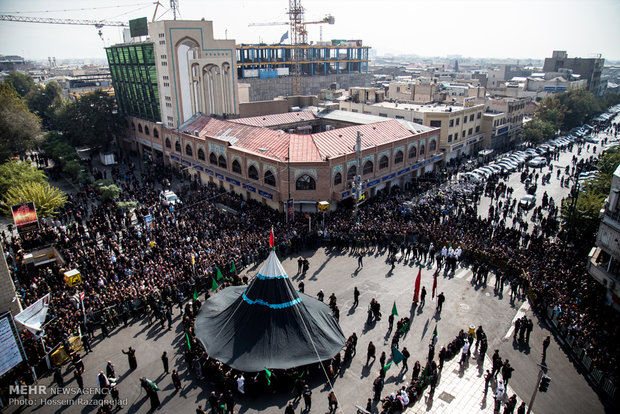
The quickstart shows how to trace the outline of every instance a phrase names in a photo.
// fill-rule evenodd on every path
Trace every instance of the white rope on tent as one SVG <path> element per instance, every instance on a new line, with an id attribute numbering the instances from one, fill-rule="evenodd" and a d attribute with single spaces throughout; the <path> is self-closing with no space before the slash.
<path id="1" fill-rule="evenodd" d="M 340 401 L 334 389 L 331 381 L 327 372 L 326 371 L 314 342 L 307 326 L 297 306 L 294 306 L 304 327 L 317 357 L 317 361 L 320 365 L 322 370 L 323 371 L 330 389 L 334 394 L 338 402 Z M 337 411 L 343 412 L 341 406 Z"/>

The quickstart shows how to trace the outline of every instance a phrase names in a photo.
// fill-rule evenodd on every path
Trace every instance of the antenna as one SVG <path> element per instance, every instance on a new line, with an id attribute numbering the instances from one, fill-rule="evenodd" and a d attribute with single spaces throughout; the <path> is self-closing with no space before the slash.
<path id="1" fill-rule="evenodd" d="M 177 14 L 178 12 L 180 16 L 179 7 L 179 0 L 170 0 L 170 5 L 171 9 L 173 12 L 173 19 L 176 20 L 177 18 Z"/>

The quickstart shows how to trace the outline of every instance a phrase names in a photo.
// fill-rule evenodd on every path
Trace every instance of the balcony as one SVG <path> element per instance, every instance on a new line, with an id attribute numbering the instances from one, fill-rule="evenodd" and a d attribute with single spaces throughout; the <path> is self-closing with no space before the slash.
<path id="1" fill-rule="evenodd" d="M 615 259 L 611 257 L 604 251 L 597 247 L 592 249 L 587 260 L 587 271 L 591 276 L 605 287 L 611 290 L 616 296 L 620 296 L 620 263 Z"/>

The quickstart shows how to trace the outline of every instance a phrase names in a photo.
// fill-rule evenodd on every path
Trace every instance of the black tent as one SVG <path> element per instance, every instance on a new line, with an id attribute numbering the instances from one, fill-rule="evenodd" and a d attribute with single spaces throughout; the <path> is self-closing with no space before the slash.
<path id="1" fill-rule="evenodd" d="M 327 305 L 307 295 L 296 292 L 273 250 L 256 276 L 248 286 L 227 287 L 207 300 L 202 306 L 195 323 L 195 334 L 202 343 L 208 355 L 236 369 L 247 372 L 257 372 L 266 368 L 286 369 L 329 359 L 336 355 L 344 345 L 345 337 Z"/>

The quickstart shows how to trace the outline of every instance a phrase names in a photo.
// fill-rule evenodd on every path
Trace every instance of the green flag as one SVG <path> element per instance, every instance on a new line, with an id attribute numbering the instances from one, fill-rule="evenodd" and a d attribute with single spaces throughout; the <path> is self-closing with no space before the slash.
<path id="1" fill-rule="evenodd" d="M 272 384 L 271 383 L 270 379 L 272 375 L 271 371 L 266 368 L 265 369 L 265 373 L 268 385 Z"/>
<path id="2" fill-rule="evenodd" d="M 391 365 L 392 365 L 393 361 L 390 361 L 390 362 L 386 364 L 383 368 L 383 369 L 386 373 L 387 371 Z"/>
<path id="3" fill-rule="evenodd" d="M 399 332 L 404 333 L 406 332 L 408 327 L 409 327 L 410 323 L 408 322 L 404 324 L 399 330 Z"/>
<path id="4" fill-rule="evenodd" d="M 160 389 L 154 382 L 148 379 L 146 379 L 147 382 L 150 386 L 153 391 L 159 391 Z"/>
<path id="5" fill-rule="evenodd" d="M 212 280 L 212 284 L 211 291 L 214 292 L 218 289 L 219 285 L 218 284 L 215 280 Z"/>
<path id="6" fill-rule="evenodd" d="M 216 267 L 217 271 L 217 274 L 216 278 L 218 281 L 222 279 L 223 277 L 223 275 L 220 269 L 218 268 L 220 267 Z"/>
<path id="7" fill-rule="evenodd" d="M 392 346 L 393 362 L 397 364 L 397 365 L 404 360 L 404 356 L 403 355 L 398 349 L 395 345 Z"/>
<path id="8" fill-rule="evenodd" d="M 187 332 L 185 333 L 188 349 L 189 350 L 191 350 L 191 344 L 189 336 Z"/>
<path id="9" fill-rule="evenodd" d="M 392 310 L 392 315 L 399 316 L 397 310 L 396 304 L 394 300 L 394 302 Z"/>
<path id="10" fill-rule="evenodd" d="M 433 338 L 432 336 L 433 343 L 436 343 L 437 339 L 437 323 L 433 332 Z"/>
<path id="11" fill-rule="evenodd" d="M 236 271 L 236 267 L 234 259 L 232 262 L 231 270 L 230 268 L 230 273 L 234 273 Z"/>
<path id="12" fill-rule="evenodd" d="M 198 295 L 196 287 L 194 290 L 193 299 L 193 300 L 197 300 L 198 299 Z"/>

